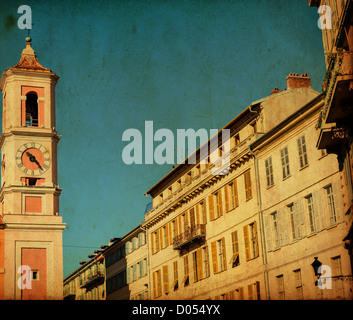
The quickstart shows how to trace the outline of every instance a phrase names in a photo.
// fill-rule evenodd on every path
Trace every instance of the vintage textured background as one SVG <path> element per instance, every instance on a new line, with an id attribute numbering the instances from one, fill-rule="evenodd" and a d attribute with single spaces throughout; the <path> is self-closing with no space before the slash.
<path id="1" fill-rule="evenodd" d="M 171 169 L 171 165 L 125 165 L 120 155 L 126 143 L 120 138 L 127 128 L 136 128 L 144 132 L 144 121 L 153 120 L 155 130 L 166 127 L 174 132 L 179 128 L 193 128 L 220 129 L 253 101 L 269 95 L 276 86 L 282 90 L 286 85 L 285 78 L 290 72 L 310 74 L 313 89 L 320 91 L 325 72 L 321 33 L 315 22 L 319 18 L 316 9 L 309 8 L 306 1 L 255 0 L 247 1 L 227 0 L 207 1 L 195 0 L 183 1 L 177 0 L 37 1 L 0 1 L 0 71 L 16 64 L 25 45 L 26 30 L 19 30 L 17 8 L 24 3 L 32 8 L 33 28 L 31 32 L 32 44 L 42 65 L 51 69 L 61 77 L 56 88 L 57 132 L 63 136 L 59 144 L 59 184 L 63 189 L 60 201 L 60 211 L 67 226 L 64 232 L 64 277 L 79 267 L 78 262 L 113 237 L 122 236 L 143 220 L 146 206 L 151 200 L 142 195 Z"/>

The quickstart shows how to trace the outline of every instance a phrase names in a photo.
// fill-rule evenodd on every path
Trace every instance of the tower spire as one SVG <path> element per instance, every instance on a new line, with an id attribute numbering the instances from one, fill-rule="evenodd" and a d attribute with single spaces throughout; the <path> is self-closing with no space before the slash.
<path id="1" fill-rule="evenodd" d="M 26 45 L 25 49 L 22 50 L 20 61 L 13 67 L 9 68 L 10 69 L 18 69 L 33 70 L 45 72 L 51 72 L 51 70 L 42 66 L 39 62 L 37 58 L 37 56 L 34 49 L 32 48 L 31 43 L 32 40 L 28 35 L 25 40 L 26 40 Z"/>

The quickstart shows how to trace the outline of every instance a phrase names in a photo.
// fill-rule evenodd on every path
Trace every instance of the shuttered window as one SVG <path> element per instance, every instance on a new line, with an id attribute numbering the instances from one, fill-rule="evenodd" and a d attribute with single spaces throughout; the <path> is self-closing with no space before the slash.
<path id="1" fill-rule="evenodd" d="M 214 208 L 213 195 L 209 195 L 208 198 L 209 211 L 209 215 L 210 221 L 213 221 L 215 218 L 214 212 Z"/>
<path id="2" fill-rule="evenodd" d="M 252 188 L 251 181 L 250 170 L 249 170 L 244 173 L 245 193 L 246 191 L 246 201 L 252 199 Z"/>
<path id="3" fill-rule="evenodd" d="M 163 269 L 163 290 L 165 294 L 169 293 L 169 280 L 168 269 L 168 265 L 164 265 L 166 266 L 163 266 L 162 271 Z"/>
<path id="4" fill-rule="evenodd" d="M 224 237 L 220 239 L 220 240 L 212 242 L 211 245 L 212 255 L 213 273 L 215 274 L 219 272 L 225 271 L 227 269 L 226 256 L 226 252 L 225 239 Z"/>
<path id="5" fill-rule="evenodd" d="M 251 259 L 255 258 L 259 256 L 258 240 L 257 231 L 257 225 L 255 220 L 254 222 L 250 224 L 243 227 L 244 237 L 245 251 L 246 259 L 247 261 Z"/>
<path id="6" fill-rule="evenodd" d="M 272 162 L 272 157 L 269 157 L 269 158 L 265 160 L 265 167 L 266 175 L 267 187 L 270 187 L 274 185 L 273 169 Z"/>
<path id="7" fill-rule="evenodd" d="M 280 150 L 281 155 L 282 171 L 283 179 L 284 179 L 290 175 L 289 158 L 288 151 L 288 147 L 286 147 Z"/>
<path id="8" fill-rule="evenodd" d="M 174 277 L 173 289 L 176 290 L 178 289 L 178 261 L 174 261 L 173 265 Z"/>
<path id="9" fill-rule="evenodd" d="M 237 180 L 235 179 L 230 183 L 225 186 L 225 196 L 226 208 L 226 212 L 230 211 L 239 206 L 238 195 L 237 184 Z"/>
<path id="10" fill-rule="evenodd" d="M 188 256 L 186 256 L 188 255 L 184 256 L 184 277 L 182 283 L 183 283 L 185 287 L 186 286 L 189 284 L 189 267 Z"/>
<path id="11" fill-rule="evenodd" d="M 306 147 L 305 136 L 303 136 L 298 139 L 297 140 L 298 150 L 299 156 L 299 160 L 300 168 L 303 168 L 308 165 L 308 160 Z"/>
<path id="12" fill-rule="evenodd" d="M 194 278 L 194 282 L 196 282 L 203 279 L 202 257 L 202 253 L 201 248 L 200 248 L 195 251 L 194 251 L 192 255 L 193 257 L 193 268 Z"/>
<path id="13" fill-rule="evenodd" d="M 232 258 L 230 262 L 232 266 L 233 267 L 237 266 L 240 264 L 239 251 L 239 247 L 237 231 L 235 231 L 231 233 L 232 242 L 232 246 L 233 254 Z"/>
<path id="14" fill-rule="evenodd" d="M 217 252 L 216 241 L 212 241 L 214 242 L 211 242 L 211 252 L 212 258 L 213 272 L 214 274 L 218 273 L 218 269 L 217 256 Z"/>

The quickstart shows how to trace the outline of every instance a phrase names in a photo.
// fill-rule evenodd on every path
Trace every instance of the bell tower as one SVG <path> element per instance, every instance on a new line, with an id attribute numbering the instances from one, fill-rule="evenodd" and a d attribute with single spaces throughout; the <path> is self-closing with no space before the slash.
<path id="1" fill-rule="evenodd" d="M 65 227 L 59 212 L 59 198 L 61 191 L 58 185 L 57 172 L 57 145 L 61 136 L 57 135 L 55 124 L 55 87 L 59 77 L 52 71 L 40 65 L 31 44 L 31 38 L 26 37 L 26 46 L 21 55 L 20 61 L 13 67 L 8 68 L 2 75 L 0 82 L 0 89 L 3 93 L 3 106 L 2 133 L 0 138 L 1 158 L 1 185 L 0 196 L 3 239 L 3 251 L 0 244 L 0 263 L 3 254 L 3 268 L 0 267 L 0 291 L 3 290 L 3 298 L 13 300 L 47 299 L 52 300 L 62 299 L 63 291 L 63 274 L 62 233 Z"/>

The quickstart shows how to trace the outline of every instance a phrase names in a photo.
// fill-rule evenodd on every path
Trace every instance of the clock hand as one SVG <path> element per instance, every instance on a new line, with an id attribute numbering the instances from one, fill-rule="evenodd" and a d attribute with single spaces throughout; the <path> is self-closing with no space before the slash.
<path id="1" fill-rule="evenodd" d="M 30 161 L 36 163 L 41 170 L 42 170 L 42 168 L 39 163 L 36 159 L 35 156 L 33 156 L 30 152 L 26 151 L 26 153 L 29 157 Z"/>

